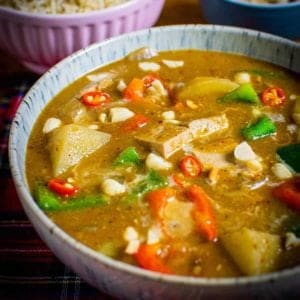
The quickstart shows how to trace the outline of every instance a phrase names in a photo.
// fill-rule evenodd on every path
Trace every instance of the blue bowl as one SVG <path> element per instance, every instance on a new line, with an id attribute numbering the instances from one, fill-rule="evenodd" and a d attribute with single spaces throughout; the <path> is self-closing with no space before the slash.
<path id="1" fill-rule="evenodd" d="M 237 26 L 255 29 L 261 31 L 263 31 L 278 35 L 292 39 L 300 39 L 300 2 L 293 2 L 285 4 L 255 4 L 240 0 L 200 0 L 200 5 L 201 5 L 204 17 L 209 23 L 215 24 Z"/>

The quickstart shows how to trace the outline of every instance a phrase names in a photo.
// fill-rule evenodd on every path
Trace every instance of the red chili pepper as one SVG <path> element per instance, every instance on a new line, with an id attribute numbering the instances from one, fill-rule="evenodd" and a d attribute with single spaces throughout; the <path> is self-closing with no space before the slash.
<path id="1" fill-rule="evenodd" d="M 195 157 L 191 155 L 187 155 L 181 160 L 179 165 L 181 170 L 185 176 L 190 177 L 195 177 L 199 176 L 202 171 L 203 168 L 201 162 Z"/>
<path id="2" fill-rule="evenodd" d="M 300 177 L 297 177 L 285 182 L 278 186 L 273 189 L 272 193 L 274 197 L 275 197 L 292 208 L 300 212 Z"/>
<path id="3" fill-rule="evenodd" d="M 128 85 L 126 89 L 124 91 L 123 96 L 126 100 L 131 101 L 138 101 L 143 99 L 144 91 L 144 84 L 143 80 L 136 78 L 134 78 Z"/>
<path id="4" fill-rule="evenodd" d="M 77 193 L 79 189 L 79 188 L 73 185 L 62 179 L 56 178 L 52 178 L 48 183 L 48 188 L 60 196 L 67 197 L 71 197 Z"/>
<path id="5" fill-rule="evenodd" d="M 150 207 L 152 211 L 160 220 L 161 221 L 163 217 L 163 212 L 164 208 L 166 205 L 169 198 L 175 196 L 175 190 L 169 187 L 161 189 L 155 190 L 147 194 L 147 199 L 149 203 Z"/>
<path id="6" fill-rule="evenodd" d="M 161 244 L 157 243 L 158 244 L 150 244 L 152 245 L 144 244 L 140 245 L 138 251 L 135 255 L 136 260 L 140 267 L 145 268 L 145 269 L 149 270 L 166 274 L 171 274 L 173 273 L 169 268 L 164 262 L 162 258 L 158 255 L 161 250 Z"/>
<path id="7" fill-rule="evenodd" d="M 86 106 L 97 107 L 103 106 L 105 104 L 109 102 L 110 102 L 111 97 L 107 93 L 99 91 L 93 91 L 85 93 L 82 97 L 82 101 Z"/>
<path id="8" fill-rule="evenodd" d="M 198 231 L 209 241 L 216 241 L 217 237 L 217 229 L 215 216 L 208 196 L 205 192 L 201 187 L 196 185 L 193 185 L 187 189 L 187 196 L 190 200 L 194 202 L 196 208 L 193 215 L 195 220 Z"/>
<path id="9" fill-rule="evenodd" d="M 274 106 L 283 105 L 286 101 L 286 97 L 285 93 L 282 88 L 276 87 L 268 87 L 268 88 L 264 90 L 261 96 L 261 99 L 264 105 L 269 106 Z"/>
<path id="10" fill-rule="evenodd" d="M 135 114 L 134 116 L 124 122 L 121 127 L 121 130 L 125 132 L 130 132 L 138 129 L 146 125 L 150 120 L 145 116 L 141 114 Z"/>

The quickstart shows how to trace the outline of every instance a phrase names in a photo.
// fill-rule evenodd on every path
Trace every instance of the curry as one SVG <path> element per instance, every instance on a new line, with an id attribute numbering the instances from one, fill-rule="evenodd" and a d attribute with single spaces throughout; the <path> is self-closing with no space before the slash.
<path id="1" fill-rule="evenodd" d="M 27 150 L 27 179 L 37 203 L 54 222 L 74 238 L 98 252 L 118 260 L 160 273 L 204 277 L 227 277 L 257 275 L 295 266 L 300 263 L 300 179 L 297 175 L 300 171 L 300 96 L 299 76 L 276 66 L 239 55 L 193 50 L 157 52 L 147 47 L 131 53 L 123 59 L 95 70 L 79 79 L 59 93 L 41 113 L 32 131 Z"/>

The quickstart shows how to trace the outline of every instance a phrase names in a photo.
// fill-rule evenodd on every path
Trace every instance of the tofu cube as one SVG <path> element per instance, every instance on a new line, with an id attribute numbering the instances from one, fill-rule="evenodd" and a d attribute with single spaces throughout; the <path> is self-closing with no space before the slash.
<path id="1" fill-rule="evenodd" d="M 181 149 L 183 145 L 189 142 L 193 139 L 193 136 L 190 129 L 186 127 L 169 124 L 164 124 L 162 125 L 160 124 L 155 126 L 156 125 L 149 126 L 142 128 L 136 136 L 136 139 L 150 147 L 151 149 L 156 151 L 161 154 L 164 158 L 168 158 L 177 151 Z"/>

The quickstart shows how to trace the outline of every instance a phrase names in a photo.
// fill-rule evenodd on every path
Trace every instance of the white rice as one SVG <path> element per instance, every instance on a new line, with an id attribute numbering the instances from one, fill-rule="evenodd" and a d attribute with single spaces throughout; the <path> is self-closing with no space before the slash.
<path id="1" fill-rule="evenodd" d="M 19 10 L 27 12 L 39 13 L 54 14 L 68 14 L 86 12 L 102 9 L 113 6 L 119 5 L 126 2 L 131 0 L 0 0 L 0 5 L 10 7 Z"/>

